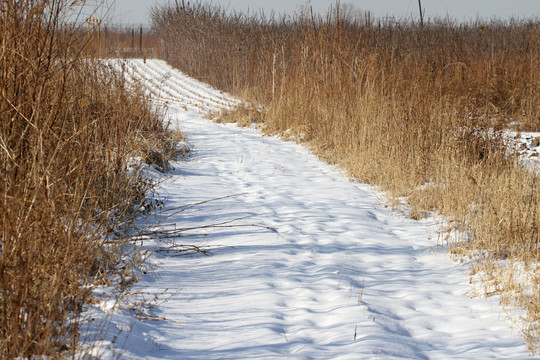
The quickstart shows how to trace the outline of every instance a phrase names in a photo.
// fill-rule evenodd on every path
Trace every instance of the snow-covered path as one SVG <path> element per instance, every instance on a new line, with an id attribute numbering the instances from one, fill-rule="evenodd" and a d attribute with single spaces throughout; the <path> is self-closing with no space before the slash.
<path id="1" fill-rule="evenodd" d="M 162 297 L 167 301 L 148 311 L 154 321 L 137 321 L 128 309 L 118 310 L 112 315 L 111 334 L 123 330 L 130 333 L 126 339 L 123 334 L 102 345 L 100 357 L 106 358 L 122 353 L 122 358 L 167 359 L 526 359 L 529 355 L 521 337 L 509 328 L 496 298 L 482 299 L 470 297 L 471 288 L 466 266 L 452 261 L 438 245 L 436 226 L 428 221 L 417 222 L 389 210 L 377 201 L 377 193 L 369 186 L 352 182 L 333 167 L 323 163 L 302 146 L 263 135 L 252 129 L 214 123 L 201 119 L 200 112 L 222 106 L 231 101 L 228 97 L 184 76 L 161 61 L 132 60 L 127 65 L 133 79 L 138 79 L 152 93 L 168 103 L 168 116 L 188 137 L 194 147 L 191 160 L 174 163 L 175 169 L 159 188 L 167 199 L 164 212 L 155 219 L 161 230 L 215 224 L 224 225 L 183 232 L 185 237 L 175 240 L 175 244 L 193 244 L 210 250 L 210 255 L 179 256 L 173 251 L 156 253 L 148 261 L 156 267 L 155 274 L 144 277 L 134 286 L 148 299 L 169 289 Z M 173 244 L 149 240 L 144 244 L 151 249 Z M 176 214 L 170 209 L 184 209 Z"/>

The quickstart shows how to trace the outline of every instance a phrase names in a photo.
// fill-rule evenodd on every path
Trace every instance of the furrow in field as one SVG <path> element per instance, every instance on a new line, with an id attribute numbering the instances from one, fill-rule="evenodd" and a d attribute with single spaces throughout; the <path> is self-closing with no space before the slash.
<path id="1" fill-rule="evenodd" d="M 138 75 L 134 73 L 132 69 L 126 66 L 118 61 L 107 61 L 107 64 L 115 71 L 123 75 L 126 81 L 133 86 L 141 85 L 141 89 L 145 94 L 150 96 L 155 99 L 159 98 L 159 95 L 154 88 L 147 86 L 143 86 L 140 84 L 142 79 Z"/>
<path id="2" fill-rule="evenodd" d="M 177 93 L 171 90 L 168 86 L 164 85 L 161 81 L 147 72 L 145 68 L 134 66 L 132 62 L 128 63 L 131 73 L 134 78 L 140 82 L 144 83 L 144 86 L 151 89 L 152 93 L 155 94 L 156 98 L 166 102 L 172 102 L 180 104 L 180 105 L 197 107 L 198 103 L 197 99 L 186 95 Z"/>
<path id="3" fill-rule="evenodd" d="M 210 101 L 218 106 L 230 106 L 231 103 L 236 104 L 240 101 L 222 92 L 212 88 L 205 84 L 201 83 L 194 79 L 190 78 L 179 71 L 172 68 L 165 62 L 161 60 L 153 60 L 146 63 L 147 67 L 163 77 L 170 77 L 171 86 L 178 89 L 180 91 L 184 90 L 198 95 L 202 98 Z"/>
<path id="4" fill-rule="evenodd" d="M 156 70 L 156 67 L 152 65 L 157 60 L 150 60 L 145 63 L 140 60 L 132 60 L 130 64 L 134 70 L 141 74 L 150 82 L 152 86 L 158 88 L 170 97 L 177 99 L 181 99 L 186 103 L 202 110 L 207 111 L 218 107 L 222 108 L 231 106 L 231 102 L 223 100 L 223 95 L 216 96 L 214 91 L 212 92 L 185 85 L 180 77 L 180 73 L 168 71 L 168 66 L 161 70 Z"/>
<path id="5" fill-rule="evenodd" d="M 131 85 L 135 87 L 140 86 L 144 93 L 150 96 L 154 99 L 157 100 L 161 99 L 167 101 L 176 100 L 171 97 L 164 94 L 160 91 L 160 89 L 154 86 L 149 86 L 150 78 L 145 76 L 141 73 L 136 71 L 132 66 L 130 66 L 125 62 L 121 63 L 118 61 L 110 61 L 109 64 L 113 69 L 123 74 L 125 78 Z"/>

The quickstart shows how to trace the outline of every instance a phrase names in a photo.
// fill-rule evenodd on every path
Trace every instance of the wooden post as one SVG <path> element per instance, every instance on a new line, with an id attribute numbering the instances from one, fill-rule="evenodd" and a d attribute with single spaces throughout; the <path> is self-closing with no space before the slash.
<path id="1" fill-rule="evenodd" d="M 422 28 L 423 26 L 423 15 L 421 3 L 421 0 L 418 0 L 419 7 L 420 17 L 420 22 Z"/>
<path id="2" fill-rule="evenodd" d="M 101 56 L 101 27 L 102 19 L 97 19 L 97 40 L 98 52 L 98 56 Z"/>
<path id="3" fill-rule="evenodd" d="M 142 53 L 143 47 L 143 29 L 141 25 L 140 30 L 140 36 L 139 45 L 140 53 Z"/>

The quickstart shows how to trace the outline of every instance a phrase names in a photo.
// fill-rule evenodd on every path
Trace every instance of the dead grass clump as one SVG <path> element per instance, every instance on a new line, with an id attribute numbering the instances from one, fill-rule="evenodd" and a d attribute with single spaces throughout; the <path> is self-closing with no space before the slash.
<path id="1" fill-rule="evenodd" d="M 341 165 L 353 177 L 382 187 L 394 198 L 408 198 L 416 219 L 431 210 L 447 217 L 463 235 L 452 243 L 460 254 L 481 255 L 477 264 L 492 269 L 500 260 L 522 263 L 538 278 L 539 242 L 538 179 L 520 166 L 514 154 L 508 149 L 501 131 L 505 126 L 519 124 L 520 130 L 536 130 L 540 128 L 540 29 L 537 19 L 483 22 L 455 23 L 449 20 L 434 20 L 421 26 L 412 22 L 374 19 L 368 14 L 337 5 L 323 18 L 308 11 L 294 18 L 267 18 L 263 16 L 227 15 L 223 9 L 197 4 L 169 6 L 153 9 L 153 23 L 162 38 L 164 58 L 185 72 L 226 91 L 244 96 L 247 101 L 265 106 L 264 125 L 267 131 L 275 133 L 293 132 L 310 145 L 323 159 Z M 528 310 L 527 339 L 537 339 L 539 298 L 513 295 L 513 303 Z M 513 277 L 492 272 L 499 292 L 509 294 L 523 289 Z M 530 294 L 540 293 L 535 281 Z"/>
<path id="2" fill-rule="evenodd" d="M 151 147 L 157 148 L 166 136 L 161 119 L 150 107 L 142 95 L 127 89 L 124 81 L 99 62 L 81 55 L 85 53 L 84 42 L 79 38 L 80 30 L 62 26 L 65 13 L 73 4 L 69 1 L 57 0 L 7 1 L 0 5 L 0 315 L 0 354 L 6 358 L 41 356 L 59 357 L 73 355 L 77 352 L 79 318 L 83 304 L 91 298 L 92 284 L 105 274 L 117 257 L 106 243 L 107 237 L 130 217 L 144 201 L 150 185 L 127 173 L 127 160 Z"/>
<path id="3" fill-rule="evenodd" d="M 243 127 L 247 127 L 251 126 L 255 124 L 261 124 L 265 115 L 263 111 L 259 109 L 252 105 L 241 105 L 229 110 L 224 109 L 216 114 L 212 113 L 208 114 L 208 118 L 214 120 L 219 123 L 235 123 Z"/>

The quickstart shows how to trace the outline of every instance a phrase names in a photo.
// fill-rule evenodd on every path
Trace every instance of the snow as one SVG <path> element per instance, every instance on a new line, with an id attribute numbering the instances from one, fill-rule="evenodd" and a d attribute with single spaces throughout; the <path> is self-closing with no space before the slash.
<path id="1" fill-rule="evenodd" d="M 525 166 L 538 174 L 540 171 L 540 146 L 539 142 L 540 138 L 540 132 L 507 132 L 506 135 L 508 139 L 511 139 L 511 143 L 518 151 L 520 158 L 521 163 L 525 165 Z"/>
<path id="2" fill-rule="evenodd" d="M 414 221 L 389 209 L 378 201 L 382 196 L 372 187 L 351 181 L 336 168 L 321 162 L 303 146 L 263 135 L 254 129 L 214 123 L 202 118 L 203 112 L 233 105 L 238 101 L 184 75 L 159 60 L 129 60 L 127 64 L 128 78 L 139 83 L 160 103 L 168 106 L 168 119 L 186 134 L 193 148 L 190 159 L 173 162 L 174 170 L 161 178 L 158 193 L 166 199 L 164 209 L 149 219 L 151 230 L 182 233 L 182 238 L 164 239 L 148 236 L 139 241 L 151 254 L 145 263 L 152 270 L 133 285 L 131 297 L 115 303 L 109 299 L 88 308 L 87 317 L 94 319 L 84 335 L 89 339 L 96 335 L 94 325 L 110 319 L 109 331 L 94 353 L 101 358 L 144 359 L 527 359 L 530 355 L 518 331 L 512 330 L 496 296 L 485 298 L 473 297 L 474 287 L 470 284 L 467 264 L 452 262 L 445 248 L 434 219 Z M 193 245 L 208 251 L 208 255 L 175 251 L 174 245 Z M 141 299 L 149 301 L 138 307 L 130 304 Z"/>

